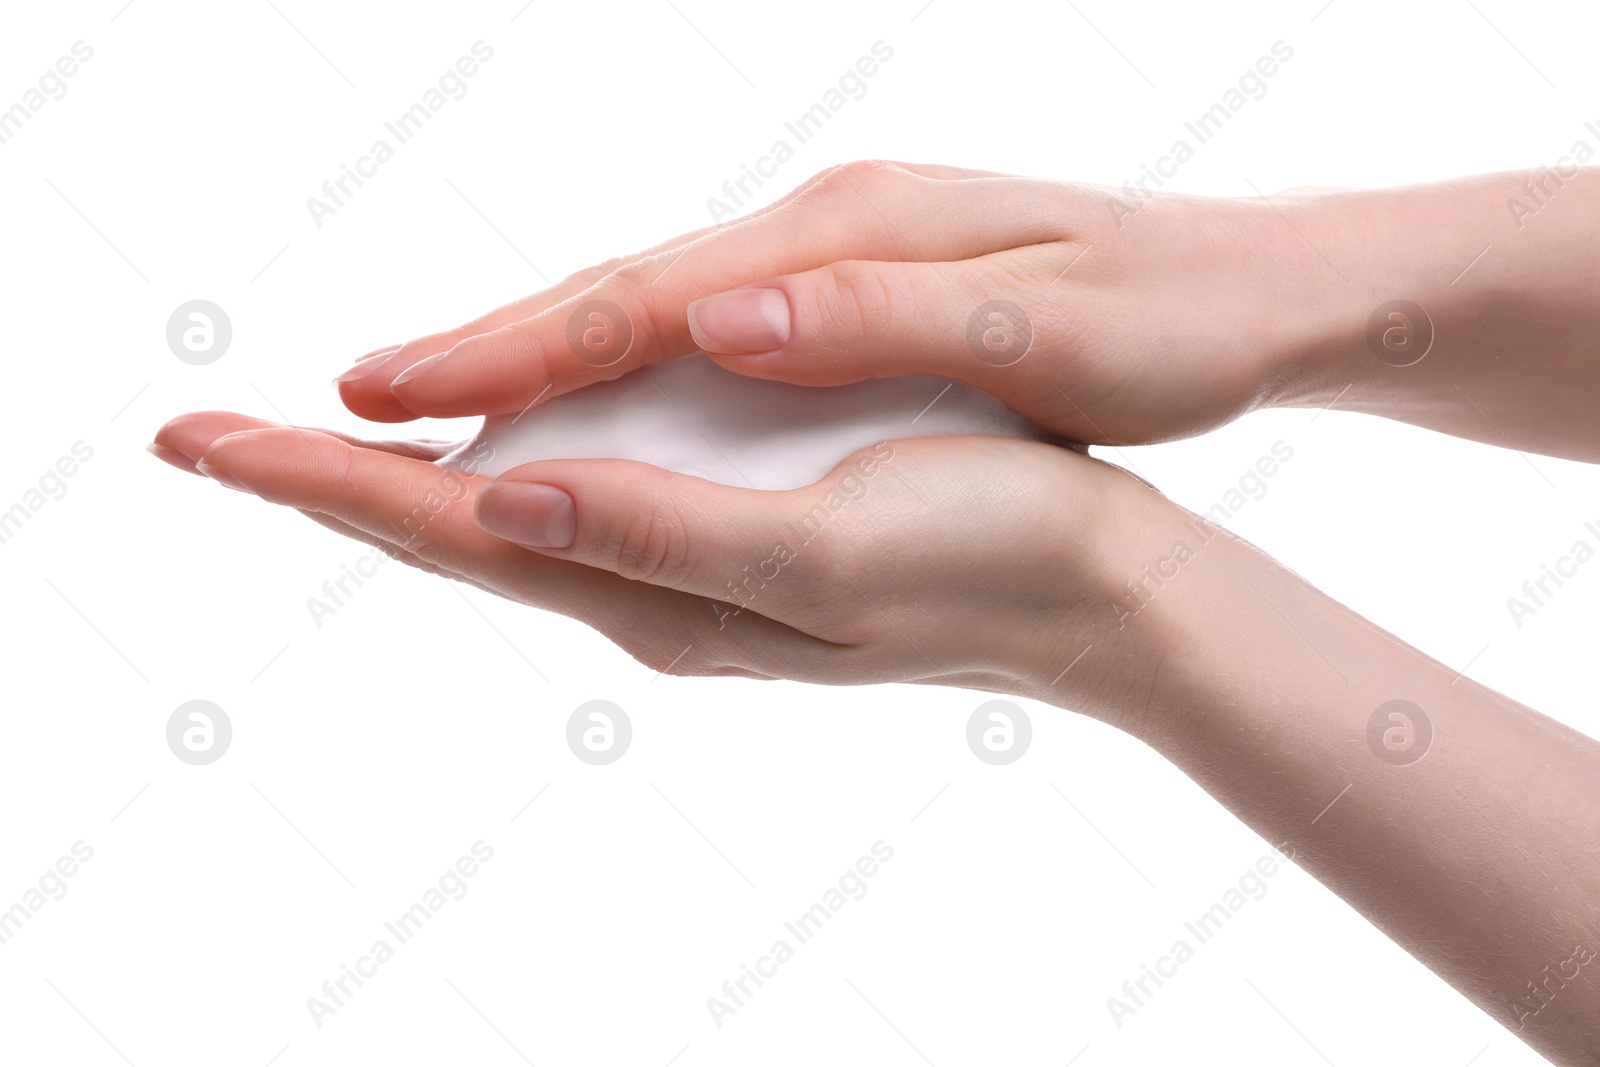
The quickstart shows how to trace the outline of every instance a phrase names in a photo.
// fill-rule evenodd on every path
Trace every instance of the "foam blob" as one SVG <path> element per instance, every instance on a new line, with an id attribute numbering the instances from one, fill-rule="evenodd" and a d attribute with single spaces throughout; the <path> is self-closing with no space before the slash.
<path id="1" fill-rule="evenodd" d="M 958 382 L 923 375 L 873 379 L 844 386 L 810 387 L 741 376 L 696 353 L 568 393 L 519 414 L 489 416 L 478 435 L 439 462 L 445 466 L 493 477 L 524 463 L 551 458 L 619 458 L 639 461 L 724 484 L 770 490 L 796 489 L 818 481 L 851 453 L 884 440 L 933 435 L 980 434 L 1039 440 L 1053 439 L 984 392 Z"/>

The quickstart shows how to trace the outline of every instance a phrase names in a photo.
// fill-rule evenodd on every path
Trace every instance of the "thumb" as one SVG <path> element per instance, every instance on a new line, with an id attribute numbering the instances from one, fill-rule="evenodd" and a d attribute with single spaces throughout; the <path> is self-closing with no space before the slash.
<path id="1" fill-rule="evenodd" d="M 1012 272 L 998 272 L 990 262 L 969 260 L 951 263 L 844 261 L 730 290 L 693 302 L 687 309 L 689 329 L 697 345 L 723 367 L 738 373 L 806 385 L 836 385 L 892 375 L 933 374 L 981 385 L 994 369 L 1017 363 L 1034 345 L 1035 315 L 1030 315 L 1031 289 Z"/>
<path id="2" fill-rule="evenodd" d="M 839 532 L 804 524 L 807 489 L 776 491 L 732 487 L 628 460 L 546 460 L 515 467 L 476 493 L 475 519 L 483 531 L 546 555 L 573 561 L 634 580 L 725 601 L 747 604 L 758 591 L 763 601 L 760 613 L 772 616 L 811 583 L 777 575 L 827 568 Z M 801 562 L 794 531 L 811 530 Z"/>

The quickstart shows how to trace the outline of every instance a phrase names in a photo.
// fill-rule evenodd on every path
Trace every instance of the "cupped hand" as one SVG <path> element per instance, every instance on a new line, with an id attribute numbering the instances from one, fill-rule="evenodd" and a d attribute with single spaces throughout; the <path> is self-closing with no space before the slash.
<path id="1" fill-rule="evenodd" d="M 175 418 L 156 435 L 157 454 L 175 465 L 304 513 L 326 526 L 412 564 L 525 604 L 569 615 L 595 628 L 650 668 L 677 675 L 729 675 L 829 683 L 923 682 L 1030 695 L 1071 696 L 1079 710 L 1114 715 L 1138 672 L 1161 653 L 1158 627 L 1125 625 L 1119 613 L 1127 579 L 1171 544 L 1170 527 L 1188 514 L 1116 467 L 1052 445 L 990 437 L 913 438 L 883 443 L 850 456 L 813 486 L 781 492 L 735 488 L 623 460 L 549 460 L 520 466 L 494 482 L 430 463 L 451 446 L 427 442 L 367 444 L 339 434 L 273 424 L 231 413 L 205 412 Z"/>
<path id="2" fill-rule="evenodd" d="M 378 421 L 514 412 L 641 366 L 703 350 L 724 367 L 742 374 L 808 385 L 835 385 L 898 374 L 933 373 L 984 389 L 1047 430 L 1076 441 L 1112 444 L 1154 442 L 1198 433 L 1302 390 L 1299 368 L 1317 339 L 1302 315 L 1337 279 L 1276 203 L 1168 195 L 1141 202 L 1116 189 L 934 166 L 862 161 L 828 170 L 765 210 L 575 274 L 561 283 L 452 330 L 381 350 L 360 361 L 338 380 L 344 402 L 355 414 Z"/>

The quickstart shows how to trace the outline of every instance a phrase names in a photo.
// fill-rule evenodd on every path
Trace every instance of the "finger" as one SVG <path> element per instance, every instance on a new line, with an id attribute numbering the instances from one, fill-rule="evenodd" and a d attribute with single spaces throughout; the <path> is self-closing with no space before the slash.
<path id="1" fill-rule="evenodd" d="M 443 353 L 468 338 L 490 333 L 531 317 L 586 290 L 621 267 L 677 251 L 720 227 L 720 223 L 669 239 L 634 255 L 619 257 L 571 275 L 557 285 L 505 305 L 456 328 L 381 349 L 364 356 L 334 381 L 346 403 L 357 414 L 375 421 L 406 421 L 416 416 L 398 403 L 386 384 L 424 360 Z M 1005 177 L 996 173 L 943 165 L 895 164 L 909 172 L 926 178 L 952 181 Z M 758 217 L 783 207 L 819 181 L 821 175 L 748 217 Z"/>
<path id="2" fill-rule="evenodd" d="M 791 491 L 765 491 L 733 487 L 626 460 L 547 460 L 516 467 L 478 492 L 476 520 L 485 531 L 554 558 L 578 562 L 628 579 L 722 601 L 729 611 L 744 606 L 793 625 L 811 615 L 805 595 L 815 595 L 815 577 L 837 567 L 834 549 L 846 539 L 851 523 L 820 502 L 827 497 L 819 485 Z M 846 462 L 860 465 L 859 455 Z"/>
<path id="3" fill-rule="evenodd" d="M 376 549 L 389 558 L 396 560 L 422 572 L 469 584 L 492 594 L 496 592 L 479 582 L 450 570 L 422 560 L 412 553 L 395 547 L 392 543 L 324 514 L 304 509 L 296 509 L 303 515 L 327 529 Z"/>
<path id="4" fill-rule="evenodd" d="M 847 258 L 908 262 L 963 260 L 1019 246 L 1054 242 L 1066 236 L 1072 222 L 1055 185 L 1022 178 L 935 179 L 889 165 L 852 165 L 832 171 L 781 208 L 721 228 L 671 254 L 646 258 L 619 269 L 587 290 L 524 321 L 462 341 L 449 351 L 392 380 L 392 391 L 404 406 L 420 415 L 451 416 L 516 412 L 577 388 L 696 350 L 685 312 L 693 300 L 768 277 L 807 271 Z M 388 367 L 368 379 L 374 383 L 390 377 Z"/>
<path id="5" fill-rule="evenodd" d="M 159 458 L 182 470 L 198 474 L 195 464 L 212 442 L 227 434 L 249 429 L 278 428 L 281 424 L 236 413 L 220 411 L 202 411 L 181 415 L 164 424 L 157 432 L 150 450 Z M 332 430 L 317 430 L 313 432 L 333 437 L 351 444 L 430 462 L 449 454 L 456 447 L 456 443 L 430 440 L 388 441 L 367 441 Z"/>
<path id="6" fill-rule="evenodd" d="M 1048 347 L 1059 334 L 1060 299 L 1044 299 L 1051 276 L 1075 253 L 1070 242 L 1059 245 L 1035 245 L 956 263 L 900 263 L 851 260 L 755 283 L 699 300 L 688 308 L 688 325 L 699 347 L 724 368 L 749 376 L 811 386 L 830 386 L 901 374 L 934 374 L 982 387 L 1008 384 L 1001 371 L 1020 362 L 1031 349 Z"/>
<path id="7" fill-rule="evenodd" d="M 388 422 L 410 421 L 418 416 L 398 402 L 388 386 L 393 379 L 417 364 L 442 353 L 468 338 L 492 332 L 529 318 L 584 291 L 623 264 L 673 250 L 695 240 L 717 227 L 711 226 L 675 237 L 629 257 L 621 257 L 573 274 L 556 285 L 507 304 L 458 327 L 369 353 L 333 381 L 344 403 L 354 413 L 371 421 Z"/>
<path id="8" fill-rule="evenodd" d="M 719 630 L 716 614 L 704 599 L 534 552 L 483 531 L 472 517 L 472 497 L 487 481 L 412 459 L 356 447 L 334 437 L 279 426 L 234 432 L 212 443 L 201 458 L 201 469 L 210 476 L 277 503 L 319 515 L 350 529 L 341 532 L 405 550 L 417 560 L 501 596 L 568 615 L 599 630 L 652 669 L 681 674 L 767 676 L 757 667 L 768 655 L 814 658 L 820 653 L 815 639 L 751 611 L 736 632 Z"/>
<path id="9" fill-rule="evenodd" d="M 367 411 L 393 408 L 394 402 L 387 389 L 375 390 L 353 384 L 380 371 L 379 378 L 393 378 L 423 360 L 446 351 L 467 338 L 491 332 L 526 319 L 585 290 L 624 265 L 674 252 L 721 227 L 720 223 L 670 238 L 635 254 L 616 258 L 573 274 L 556 285 L 511 302 L 458 327 L 374 351 L 360 358 L 352 368 L 335 379 L 347 401 L 363 407 L 355 413 L 371 418 Z M 928 178 L 952 181 L 1004 177 L 998 173 L 944 165 L 896 164 L 907 171 Z M 784 206 L 816 182 L 815 178 L 749 217 L 761 216 Z M 396 419 L 374 421 L 401 421 L 415 416 L 405 414 Z M 379 357 L 388 357 L 381 363 L 373 362 Z"/>

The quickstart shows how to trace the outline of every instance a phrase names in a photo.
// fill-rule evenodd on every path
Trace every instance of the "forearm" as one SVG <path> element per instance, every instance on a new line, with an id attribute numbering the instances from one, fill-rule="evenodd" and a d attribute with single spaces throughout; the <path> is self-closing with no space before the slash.
<path id="1" fill-rule="evenodd" d="M 1561 1064 L 1600 1064 L 1600 787 L 1600 744 L 1464 678 L 1337 604 L 1255 549 L 1219 530 L 1204 543 L 1174 526 L 1173 533 L 1192 542 L 1193 555 L 1125 621 L 1142 662 L 1161 664 L 1138 684 L 1129 678 L 1124 705 L 1106 721 L 1141 736 L 1270 842 L 1292 845 L 1295 860 L 1430 968 L 1539 1051 Z"/>
<path id="2" fill-rule="evenodd" d="M 1286 346 L 1283 404 L 1364 411 L 1500 446 L 1600 462 L 1600 305 L 1600 168 L 1568 165 L 1394 189 L 1292 195 L 1274 200 L 1307 269 L 1284 293 L 1305 317 L 1305 329 Z M 1401 300 L 1413 307 L 1388 307 Z"/>

